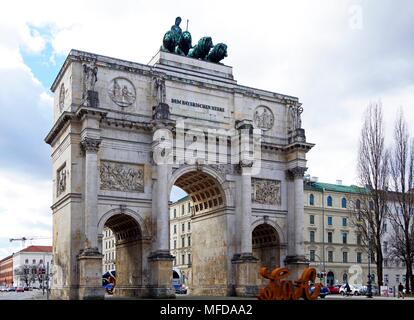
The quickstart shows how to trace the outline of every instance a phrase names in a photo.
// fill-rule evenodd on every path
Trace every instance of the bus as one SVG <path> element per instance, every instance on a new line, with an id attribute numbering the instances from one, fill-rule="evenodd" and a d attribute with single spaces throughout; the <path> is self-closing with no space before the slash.
<path id="1" fill-rule="evenodd" d="M 187 294 L 187 288 L 184 283 L 184 276 L 180 270 L 181 269 L 175 268 L 173 268 L 172 273 L 173 271 L 172 284 L 176 294 Z"/>

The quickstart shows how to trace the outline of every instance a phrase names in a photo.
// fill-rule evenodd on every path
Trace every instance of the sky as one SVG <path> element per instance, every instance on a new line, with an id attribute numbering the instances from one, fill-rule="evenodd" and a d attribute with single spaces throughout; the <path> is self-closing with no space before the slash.
<path id="1" fill-rule="evenodd" d="M 74 0 L 70 2 L 41 0 L 33 1 L 14 0 L 3 3 L 0 19 L 0 258 L 22 248 L 21 241 L 9 242 L 9 238 L 34 237 L 50 238 L 52 226 L 51 204 L 52 198 L 51 148 L 42 141 L 52 126 L 52 97 L 50 87 L 71 48 L 143 63 L 147 63 L 159 49 L 164 34 L 174 22 L 176 16 L 181 16 L 183 30 L 189 18 L 189 28 L 194 42 L 203 36 L 211 36 L 214 43 L 223 42 L 228 45 L 228 56 L 222 62 L 233 67 L 234 77 L 240 84 L 299 97 L 304 109 L 302 120 L 308 141 L 317 144 L 308 154 L 308 173 L 325 182 L 334 182 L 339 179 L 345 184 L 356 184 L 356 158 L 363 111 L 369 103 L 381 101 L 386 121 L 387 143 L 391 143 L 393 121 L 399 108 L 403 108 L 412 136 L 414 115 L 414 20 L 414 3 L 410 1 L 341 0 L 245 1 L 130 1 L 126 0 L 110 1 Z M 50 244 L 51 238 L 25 243 Z M 181 196 L 180 192 L 174 192 L 173 200 Z"/>

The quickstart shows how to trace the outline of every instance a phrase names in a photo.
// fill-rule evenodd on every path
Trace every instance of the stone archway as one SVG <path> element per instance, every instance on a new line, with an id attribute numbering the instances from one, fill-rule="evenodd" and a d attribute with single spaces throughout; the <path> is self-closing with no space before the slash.
<path id="1" fill-rule="evenodd" d="M 252 233 L 252 243 L 253 255 L 258 259 L 258 272 L 261 267 L 267 267 L 269 271 L 277 267 L 280 267 L 280 239 L 278 233 L 275 228 L 270 225 L 265 223 L 259 225 L 255 227 Z M 258 274 L 258 285 L 266 283 L 265 279 L 261 278 Z"/>
<path id="2" fill-rule="evenodd" d="M 104 222 L 104 226 L 112 230 L 115 237 L 116 251 L 116 283 L 114 295 L 119 297 L 140 296 L 146 295 L 144 273 L 143 274 L 144 265 L 143 261 L 144 245 L 144 239 L 142 230 L 139 223 L 131 215 L 119 213 L 117 214 L 111 214 L 108 219 Z"/>
<path id="3" fill-rule="evenodd" d="M 226 195 L 217 177 L 206 170 L 196 170 L 184 167 L 179 170 L 173 177 L 171 181 L 171 187 L 174 185 L 184 190 L 189 196 L 193 204 L 193 209 L 191 219 L 191 235 L 192 257 L 191 265 L 192 271 L 192 280 L 190 284 L 190 293 L 196 295 L 229 295 L 231 284 L 231 278 L 229 274 L 230 259 L 233 253 L 231 249 L 228 245 L 230 240 L 228 229 L 229 223 L 229 218 L 226 214 Z"/>

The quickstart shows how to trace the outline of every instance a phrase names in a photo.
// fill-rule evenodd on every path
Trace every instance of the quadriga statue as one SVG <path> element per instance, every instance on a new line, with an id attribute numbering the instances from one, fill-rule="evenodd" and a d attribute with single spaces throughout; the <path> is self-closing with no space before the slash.
<path id="1" fill-rule="evenodd" d="M 227 45 L 223 43 L 218 43 L 210 50 L 206 58 L 206 60 L 210 61 L 211 62 L 217 63 L 219 62 L 226 57 L 227 57 Z"/>
<path id="2" fill-rule="evenodd" d="M 202 37 L 194 47 L 189 50 L 188 56 L 193 58 L 202 59 L 204 60 L 209 53 L 211 48 L 213 47 L 212 38 L 210 37 Z"/>

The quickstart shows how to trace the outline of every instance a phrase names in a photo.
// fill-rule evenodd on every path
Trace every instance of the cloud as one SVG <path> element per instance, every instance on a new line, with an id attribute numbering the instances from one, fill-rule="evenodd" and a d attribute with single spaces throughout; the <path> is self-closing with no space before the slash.
<path id="1" fill-rule="evenodd" d="M 27 1 L 16 0 L 4 3 L 0 16 L 0 109 L 2 113 L 0 120 L 0 179 L 10 185 L 4 192 L 16 192 L 4 198 L 6 209 L 0 210 L 0 219 L 6 211 L 9 218 L 12 206 L 19 214 L 15 220 L 23 224 L 26 219 L 33 230 L 40 225 L 39 233 L 47 229 L 47 218 L 40 213 L 50 205 L 51 185 L 41 184 L 50 181 L 50 148 L 42 141 L 52 125 L 52 98 L 48 90 L 52 78 L 58 71 L 61 62 L 72 48 L 88 51 L 146 64 L 160 47 L 163 34 L 171 27 L 176 16 L 181 15 L 183 30 L 188 20 L 194 43 L 204 35 L 212 36 L 214 42 L 227 42 L 229 55 L 223 62 L 233 67 L 235 77 L 239 84 L 270 90 L 299 97 L 304 106 L 303 123 L 309 141 L 317 144 L 308 154 L 309 173 L 327 182 L 333 182 L 338 178 L 349 184 L 355 183 L 355 162 L 363 111 L 370 102 L 382 100 L 388 133 L 392 134 L 392 125 L 397 109 L 403 105 L 407 120 L 414 119 L 414 59 L 413 24 L 414 4 L 410 1 L 383 0 L 380 5 L 375 0 L 255 1 L 211 1 L 207 2 L 185 1 L 86 1 L 75 0 L 63 8 L 51 0 Z M 32 199 L 40 205 L 35 211 L 27 207 L 22 195 L 36 190 L 40 200 Z M 14 224 L 8 229 L 19 233 L 29 231 Z M 25 183 L 18 179 L 25 179 L 38 188 L 26 189 Z M 33 212 L 40 214 L 39 220 L 32 218 Z M 173 198 L 180 194 L 175 189 Z"/>

